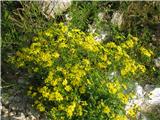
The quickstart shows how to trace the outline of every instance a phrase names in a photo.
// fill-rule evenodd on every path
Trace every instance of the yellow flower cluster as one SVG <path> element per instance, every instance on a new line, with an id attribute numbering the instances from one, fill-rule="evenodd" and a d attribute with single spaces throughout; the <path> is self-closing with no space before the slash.
<path id="1" fill-rule="evenodd" d="M 151 57 L 153 54 L 154 56 L 153 52 L 149 49 L 143 48 L 145 47 L 140 47 L 140 50 L 141 54 L 146 55 L 144 56 Z"/>
<path id="2" fill-rule="evenodd" d="M 128 49 L 132 48 L 137 44 L 138 38 L 136 37 L 132 37 L 130 38 L 126 41 L 123 43 L 122 42 L 120 46 L 123 48 Z"/>
<path id="3" fill-rule="evenodd" d="M 103 112 L 107 114 L 110 112 L 110 108 L 107 106 L 105 106 Z"/>
<path id="4" fill-rule="evenodd" d="M 75 111 L 76 103 L 74 101 L 72 104 L 68 106 L 66 110 L 67 114 L 67 115 L 70 119 L 73 115 L 74 109 Z"/>
<path id="5" fill-rule="evenodd" d="M 145 72 L 145 68 L 143 65 L 139 64 L 133 59 L 127 53 L 126 49 L 133 48 L 137 42 L 137 38 L 132 37 L 125 42 L 117 46 L 114 42 L 110 42 L 104 45 L 94 40 L 94 35 L 89 33 L 87 34 L 77 29 L 68 30 L 68 26 L 61 23 L 59 24 L 55 24 L 50 28 L 44 32 L 38 33 L 38 36 L 33 38 L 33 42 L 30 47 L 24 48 L 16 53 L 16 56 L 12 57 L 11 60 L 14 64 L 15 62 L 18 67 L 26 68 L 35 76 L 33 86 L 29 89 L 28 94 L 29 95 L 36 99 L 35 104 L 36 108 L 43 113 L 45 111 L 51 113 L 53 120 L 78 118 L 76 119 L 88 119 L 94 115 L 105 118 L 106 116 L 111 120 L 126 120 L 125 113 L 121 115 L 118 114 L 119 111 L 123 111 L 124 106 L 128 101 L 130 95 L 124 94 L 124 90 L 128 89 L 125 82 L 121 79 L 115 78 L 111 81 L 106 75 L 111 71 L 111 72 L 115 71 L 120 72 L 122 76 L 118 76 L 121 78 L 131 73 L 135 75 L 138 70 Z M 49 103 L 50 107 L 43 103 Z M 129 114 L 134 115 L 131 111 Z"/>
<path id="6" fill-rule="evenodd" d="M 124 94 L 125 93 L 118 93 L 118 97 L 124 104 L 128 104 L 127 103 L 129 99 L 129 96 Z"/>
<path id="7" fill-rule="evenodd" d="M 127 109 L 127 114 L 126 112 L 127 116 L 129 116 L 131 118 L 135 118 L 137 114 L 138 111 L 140 111 L 140 107 L 137 105 L 135 105 L 132 107 L 128 110 Z"/>
<path id="8" fill-rule="evenodd" d="M 128 118 L 124 115 L 118 115 L 113 119 L 118 120 L 128 120 Z"/>
<path id="9" fill-rule="evenodd" d="M 107 85 L 109 92 L 109 93 L 114 94 L 116 94 L 120 89 L 120 85 L 118 81 L 114 81 L 116 82 L 108 82 Z"/>

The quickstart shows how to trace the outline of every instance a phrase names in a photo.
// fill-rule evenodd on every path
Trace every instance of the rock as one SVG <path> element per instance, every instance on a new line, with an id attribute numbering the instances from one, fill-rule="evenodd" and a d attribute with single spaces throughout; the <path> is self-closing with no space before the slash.
<path id="1" fill-rule="evenodd" d="M 8 114 L 9 113 L 8 109 L 6 109 L 3 105 L 2 107 L 2 111 L 4 114 Z"/>
<path id="2" fill-rule="evenodd" d="M 100 12 L 99 14 L 98 12 L 98 17 L 100 21 L 103 21 L 105 17 L 105 13 L 104 12 Z"/>
<path id="3" fill-rule="evenodd" d="M 144 94 L 143 87 L 141 86 L 137 83 L 135 83 L 136 88 L 135 89 L 137 98 L 139 99 L 140 98 L 144 98 Z"/>
<path id="4" fill-rule="evenodd" d="M 156 85 L 152 85 L 146 84 L 144 87 L 144 91 L 147 93 L 151 92 L 150 91 L 154 90 L 155 86 Z"/>
<path id="5" fill-rule="evenodd" d="M 106 32 L 101 31 L 99 36 L 96 36 L 95 39 L 96 41 L 100 42 L 104 41 L 107 34 L 106 33 Z"/>
<path id="6" fill-rule="evenodd" d="M 19 120 L 25 120 L 25 116 L 24 113 L 20 113 L 20 115 L 18 116 L 13 116 L 14 119 Z"/>
<path id="7" fill-rule="evenodd" d="M 68 22 L 72 20 L 72 17 L 67 13 L 65 16 L 65 17 Z"/>
<path id="8" fill-rule="evenodd" d="M 120 29 L 123 22 L 123 13 L 120 13 L 119 11 L 115 11 L 117 12 L 114 12 L 111 20 L 111 23 L 118 26 Z"/>
<path id="9" fill-rule="evenodd" d="M 71 4 L 71 0 L 54 0 L 50 1 L 41 1 L 39 2 L 42 7 L 42 12 L 45 16 L 47 18 L 55 18 L 55 15 L 58 15 L 67 10 L 67 9 Z"/>
<path id="10" fill-rule="evenodd" d="M 158 68 L 160 68 L 160 57 L 159 57 L 155 59 L 154 60 L 155 66 Z"/>
<path id="11" fill-rule="evenodd" d="M 149 98 L 150 98 L 147 102 L 148 104 L 153 105 L 160 105 L 160 88 L 156 88 L 149 93 Z"/>
<path id="12" fill-rule="evenodd" d="M 125 108 L 126 112 L 133 106 L 136 105 L 140 106 L 141 110 L 140 112 L 140 116 L 138 116 L 138 118 L 142 115 L 144 115 L 143 113 L 151 112 L 149 113 L 153 112 L 154 108 L 158 105 L 159 107 L 160 103 L 160 88 L 155 88 L 155 86 L 153 85 L 145 85 L 144 90 L 142 86 L 141 86 L 137 83 L 135 83 L 135 88 L 136 96 L 131 100 L 129 102 L 126 106 Z M 144 116 L 143 117 L 147 119 L 147 118 L 148 117 Z"/>
<path id="13" fill-rule="evenodd" d="M 9 115 L 10 117 L 17 114 L 15 113 L 17 112 L 10 112 Z"/>
<path id="14" fill-rule="evenodd" d="M 31 116 L 26 117 L 26 120 L 37 120 L 36 117 L 34 117 L 33 115 Z"/>

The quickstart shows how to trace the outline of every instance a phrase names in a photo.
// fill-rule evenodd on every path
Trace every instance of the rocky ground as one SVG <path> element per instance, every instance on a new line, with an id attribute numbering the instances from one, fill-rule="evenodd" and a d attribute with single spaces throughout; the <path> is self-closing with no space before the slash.
<path id="1" fill-rule="evenodd" d="M 14 86 L 14 83 L 13 86 L 3 86 L 2 84 L 2 99 L 1 116 L 2 120 L 44 120 L 42 116 L 35 110 L 32 107 L 32 103 L 31 99 L 27 96 L 26 97 L 26 92 L 25 94 L 27 84 L 22 82 L 22 79 L 21 82 L 17 82 Z"/>

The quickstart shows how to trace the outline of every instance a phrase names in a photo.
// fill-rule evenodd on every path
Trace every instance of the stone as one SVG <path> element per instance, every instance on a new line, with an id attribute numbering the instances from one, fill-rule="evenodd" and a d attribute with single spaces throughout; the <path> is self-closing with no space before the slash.
<path id="1" fill-rule="evenodd" d="M 25 120 L 25 115 L 22 113 L 21 112 L 20 116 L 14 116 L 12 117 L 16 120 Z"/>
<path id="2" fill-rule="evenodd" d="M 71 4 L 71 0 L 55 0 L 49 1 L 50 0 L 46 1 L 41 1 L 39 2 L 42 8 L 42 12 L 45 17 L 49 19 L 51 18 L 55 18 L 55 15 L 58 15 L 67 10 L 68 6 L 69 8 Z"/>
<path id="3" fill-rule="evenodd" d="M 155 59 L 154 60 L 155 66 L 158 68 L 160 68 L 160 57 L 159 57 Z"/>
<path id="4" fill-rule="evenodd" d="M 101 31 L 99 36 L 96 36 L 95 39 L 96 41 L 100 42 L 104 41 L 107 34 L 105 33 L 107 32 Z"/>
<path id="5" fill-rule="evenodd" d="M 123 13 L 122 13 L 118 11 L 114 12 L 112 16 L 111 23 L 118 26 L 120 29 L 123 22 Z"/>
<path id="6" fill-rule="evenodd" d="M 150 91 L 154 90 L 155 86 L 156 85 L 152 85 L 146 84 L 144 87 L 144 91 L 147 93 L 151 92 Z"/>
<path id="7" fill-rule="evenodd" d="M 65 13 L 65 17 L 68 22 L 72 20 L 71 14 L 70 16 L 68 12 L 66 15 Z"/>
<path id="8" fill-rule="evenodd" d="M 150 92 L 149 95 L 149 100 L 147 102 L 148 104 L 153 105 L 160 105 L 160 88 L 156 88 Z"/>
<path id="9" fill-rule="evenodd" d="M 2 108 L 2 112 L 4 115 L 9 113 L 9 112 L 6 108 Z"/>
<path id="10" fill-rule="evenodd" d="M 100 12 L 99 14 L 98 12 L 98 17 L 100 21 L 103 21 L 105 16 L 105 13 L 104 12 Z"/>
<path id="11" fill-rule="evenodd" d="M 135 83 L 135 89 L 136 95 L 133 99 L 129 101 L 125 108 L 126 112 L 134 105 L 136 105 L 140 106 L 141 110 L 139 114 L 139 116 L 137 113 L 138 118 L 142 116 L 143 115 L 144 115 L 143 117 L 147 119 L 147 118 L 143 113 L 151 112 L 149 113 L 154 112 L 152 111 L 156 108 L 155 107 L 160 105 L 160 88 L 155 88 L 155 86 L 153 85 L 145 85 L 144 89 L 141 85 L 140 85 L 137 83 Z"/>
<path id="12" fill-rule="evenodd" d="M 10 111 L 9 116 L 13 116 L 16 115 L 16 112 L 11 112 Z"/>

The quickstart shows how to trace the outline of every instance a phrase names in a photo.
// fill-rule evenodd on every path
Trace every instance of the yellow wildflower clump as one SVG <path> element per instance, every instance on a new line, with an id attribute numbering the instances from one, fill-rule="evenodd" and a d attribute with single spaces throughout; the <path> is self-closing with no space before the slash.
<path id="1" fill-rule="evenodd" d="M 105 106 L 103 112 L 107 114 L 110 112 L 110 108 L 107 106 Z"/>
<path id="2" fill-rule="evenodd" d="M 76 103 L 74 101 L 72 104 L 68 106 L 66 110 L 67 114 L 67 115 L 70 119 L 73 115 L 74 109 L 75 111 Z"/>
<path id="3" fill-rule="evenodd" d="M 35 37 L 33 39 L 33 43 L 29 47 L 23 48 L 19 51 L 17 51 L 15 56 L 11 57 L 10 60 L 13 63 L 19 68 L 23 68 L 28 71 L 28 78 L 26 78 L 31 80 L 31 85 L 27 94 L 33 98 L 36 108 L 41 112 L 45 112 L 50 115 L 52 120 L 58 120 L 65 119 L 63 120 L 74 119 L 82 119 L 89 120 L 87 119 L 118 120 L 126 120 L 126 115 L 124 109 L 125 105 L 130 97 L 127 93 L 123 94 L 128 88 L 126 84 L 126 79 L 123 78 L 129 74 L 136 74 L 137 70 L 141 70 L 143 74 L 146 70 L 143 65 L 139 64 L 127 53 L 126 49 L 133 48 L 137 43 L 137 38 L 132 37 L 123 43 L 118 45 L 113 42 L 109 42 L 106 44 L 102 44 L 94 40 L 95 35 L 90 33 L 85 33 L 78 29 L 71 29 L 69 25 L 65 25 L 62 23 L 57 24 L 55 22 L 48 30 L 41 32 Z M 150 57 L 151 51 L 146 52 L 146 50 L 141 48 L 141 51 L 146 55 Z M 111 72 L 117 71 L 117 75 L 113 75 L 112 77 L 109 77 Z M 127 114 L 134 115 L 132 111 Z M 121 112 L 121 115 L 117 114 Z"/>
<path id="4" fill-rule="evenodd" d="M 150 49 L 143 48 L 145 47 L 140 47 L 140 50 L 141 54 L 146 55 L 144 56 L 150 57 L 154 54 L 153 53 Z"/>

